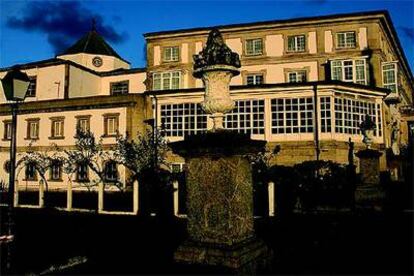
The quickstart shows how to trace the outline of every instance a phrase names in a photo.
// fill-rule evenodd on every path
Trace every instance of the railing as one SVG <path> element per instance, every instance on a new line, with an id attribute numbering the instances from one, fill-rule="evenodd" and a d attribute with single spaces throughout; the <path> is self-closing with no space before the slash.
<path id="1" fill-rule="evenodd" d="M 133 190 L 132 195 L 133 207 L 131 212 L 125 211 L 109 211 L 104 209 L 105 198 L 104 196 L 105 192 L 104 185 L 102 182 L 98 186 L 98 199 L 97 214 L 115 215 L 137 215 L 139 211 L 139 184 L 137 180 L 133 184 Z M 18 208 L 33 208 L 40 209 L 45 207 L 45 185 L 43 181 L 39 181 L 38 198 L 38 204 L 20 204 L 19 197 L 18 181 L 16 179 L 15 183 L 14 206 Z M 96 212 L 96 210 L 81 208 L 73 208 L 73 190 L 72 183 L 69 181 L 67 185 L 66 194 L 66 207 L 53 207 L 53 209 L 70 212 Z M 275 184 L 272 182 L 268 182 L 268 201 L 269 217 L 274 217 L 276 212 L 275 197 Z M 179 184 L 178 180 L 173 180 L 173 212 L 176 217 L 185 218 L 188 216 L 184 214 L 179 214 Z M 4 203 L 0 203 L 0 206 L 8 206 Z M 152 216 L 157 215 L 153 213 Z"/>

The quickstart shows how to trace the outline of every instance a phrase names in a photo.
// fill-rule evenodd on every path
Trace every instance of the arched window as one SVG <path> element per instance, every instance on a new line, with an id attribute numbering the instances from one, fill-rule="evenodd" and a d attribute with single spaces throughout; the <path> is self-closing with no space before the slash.
<path id="1" fill-rule="evenodd" d="M 116 162 L 111 160 L 105 163 L 104 171 L 105 175 L 105 180 L 108 181 L 114 181 L 118 180 L 118 171 Z"/>

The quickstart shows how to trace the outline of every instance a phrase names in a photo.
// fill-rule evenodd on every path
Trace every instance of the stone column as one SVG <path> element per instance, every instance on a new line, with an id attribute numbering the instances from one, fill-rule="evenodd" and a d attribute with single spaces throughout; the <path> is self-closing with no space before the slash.
<path id="1" fill-rule="evenodd" d="M 187 166 L 187 211 L 188 221 L 187 228 L 189 239 L 177 249 L 174 257 L 176 261 L 188 263 L 221 266 L 237 270 L 254 266 L 259 259 L 265 260 L 268 255 L 268 249 L 262 242 L 254 238 L 253 211 L 252 171 L 250 163 L 246 155 L 264 149 L 265 141 L 254 141 L 247 135 L 224 131 L 219 131 L 189 137 L 184 141 L 171 144 L 173 151 L 185 157 Z"/>
<path id="2" fill-rule="evenodd" d="M 133 212 L 134 214 L 138 214 L 139 208 L 139 189 L 138 184 L 139 186 L 138 180 L 135 180 L 133 184 Z"/>
<path id="3" fill-rule="evenodd" d="M 103 211 L 104 207 L 104 187 L 105 185 L 101 182 L 99 182 L 98 187 L 98 213 Z"/>
<path id="4" fill-rule="evenodd" d="M 44 182 L 45 181 L 41 180 L 39 182 L 39 207 L 42 208 L 44 207 Z"/>
<path id="5" fill-rule="evenodd" d="M 178 180 L 174 180 L 173 183 L 173 189 L 174 189 L 173 193 L 173 197 L 174 213 L 175 216 L 178 216 L 179 198 L 179 185 Z"/>
<path id="6" fill-rule="evenodd" d="M 376 150 L 370 149 L 365 149 L 357 152 L 356 155 L 360 161 L 360 171 L 361 183 L 358 183 L 355 192 L 355 204 L 357 208 L 368 208 L 381 209 L 381 202 L 384 196 L 384 192 L 380 184 L 380 180 L 379 159 L 382 153 Z"/>
<path id="7" fill-rule="evenodd" d="M 269 213 L 269 217 L 271 217 L 275 215 L 275 204 L 274 189 L 275 185 L 274 182 L 269 182 L 268 185 L 268 195 Z"/>
<path id="8" fill-rule="evenodd" d="M 70 181 L 68 181 L 67 188 L 67 211 L 71 211 L 72 209 L 72 199 L 73 195 L 72 190 L 72 182 Z"/>
<path id="9" fill-rule="evenodd" d="M 14 197 L 14 207 L 17 207 L 19 204 L 19 193 L 18 189 L 19 185 L 18 184 L 18 180 L 15 180 L 15 184 Z"/>

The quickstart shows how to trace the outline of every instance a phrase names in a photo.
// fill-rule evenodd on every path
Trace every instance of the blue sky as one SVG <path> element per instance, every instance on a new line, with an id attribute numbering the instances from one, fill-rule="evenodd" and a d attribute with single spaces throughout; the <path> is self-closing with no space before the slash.
<path id="1" fill-rule="evenodd" d="M 144 42 L 143 34 L 147 32 L 238 23 L 242 23 L 267 20 L 287 19 L 291 18 L 377 10 L 389 10 L 411 68 L 414 68 L 414 1 L 410 0 L 401 1 L 397 0 L 380 1 L 332 0 L 255 1 L 137 1 L 44 1 L 38 1 L 0 0 L 0 68 L 19 63 L 25 63 L 54 57 L 56 53 L 75 42 L 83 33 L 91 28 L 91 17 L 97 18 L 98 31 L 102 32 L 113 47 L 122 57 L 130 61 L 133 67 L 145 67 Z"/>

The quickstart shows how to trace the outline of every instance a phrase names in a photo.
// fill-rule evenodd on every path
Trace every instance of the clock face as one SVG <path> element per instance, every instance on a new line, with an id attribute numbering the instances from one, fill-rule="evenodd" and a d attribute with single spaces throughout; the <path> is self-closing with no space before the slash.
<path id="1" fill-rule="evenodd" d="M 102 58 L 98 57 L 94 57 L 92 61 L 92 62 L 95 67 L 99 67 L 102 66 L 103 63 Z"/>

